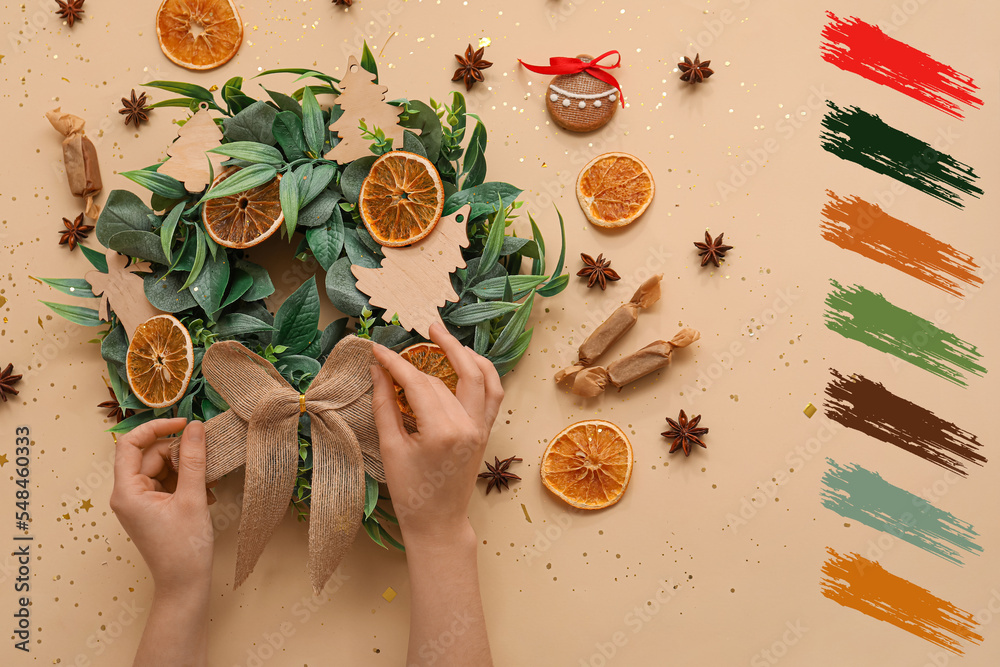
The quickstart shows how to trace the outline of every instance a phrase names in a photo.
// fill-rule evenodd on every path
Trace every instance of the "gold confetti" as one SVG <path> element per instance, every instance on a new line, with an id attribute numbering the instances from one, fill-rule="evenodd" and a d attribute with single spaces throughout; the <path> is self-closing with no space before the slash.
<path id="1" fill-rule="evenodd" d="M 810 401 L 804 409 L 803 412 L 809 419 L 817 412 L 817 409 Z"/>
<path id="2" fill-rule="evenodd" d="M 395 590 L 391 587 L 388 587 L 382 595 L 382 596 L 386 601 L 391 603 L 397 594 Z"/>
<path id="3" fill-rule="evenodd" d="M 0 296 L 0 307 L 4 306 L 7 302 L 7 298 L 1 295 Z"/>
<path id="4" fill-rule="evenodd" d="M 62 514 L 62 518 L 66 520 L 68 520 L 70 519 L 70 515 L 71 514 L 67 513 L 63 515 Z"/>
<path id="5" fill-rule="evenodd" d="M 7 456 L 4 454 L 0 454 L 0 468 L 8 462 Z"/>
<path id="6" fill-rule="evenodd" d="M 38 318 L 38 324 L 40 328 L 44 330 L 44 328 L 42 320 L 40 316 Z"/>
<path id="7" fill-rule="evenodd" d="M 522 502 L 521 506 L 525 517 L 528 523 L 532 523 L 532 521 L 530 517 L 527 508 Z"/>
<path id="8" fill-rule="evenodd" d="M 488 37 L 481 37 L 478 43 L 478 48 L 482 48 L 487 47 L 491 45 L 491 39 Z"/>
<path id="9" fill-rule="evenodd" d="M 91 502 L 91 499 L 87 499 L 83 501 L 82 500 L 81 508 L 89 512 L 89 510 L 94 507 L 93 506 Z"/>

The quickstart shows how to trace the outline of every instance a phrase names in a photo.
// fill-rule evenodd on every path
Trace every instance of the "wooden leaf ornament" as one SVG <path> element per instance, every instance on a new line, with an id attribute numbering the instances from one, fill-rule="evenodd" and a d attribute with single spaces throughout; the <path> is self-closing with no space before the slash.
<path id="1" fill-rule="evenodd" d="M 226 156 L 205 152 L 220 145 L 223 135 L 209 112 L 207 103 L 202 102 L 198 110 L 178 131 L 178 138 L 166 151 L 171 158 L 161 165 L 158 171 L 183 182 L 186 190 L 193 193 L 201 192 L 210 183 L 212 173 L 218 176 L 222 168 L 221 164 L 228 159 Z"/>
<path id="2" fill-rule="evenodd" d="M 393 139 L 393 148 L 403 148 L 404 128 L 398 124 L 399 118 L 404 109 L 384 102 L 388 88 L 374 82 L 375 75 L 362 67 L 353 55 L 349 60 L 347 71 L 339 84 L 342 94 L 336 98 L 336 102 L 343 110 L 343 114 L 328 127 L 336 133 L 341 141 L 323 157 L 341 164 L 346 164 L 359 158 L 373 155 L 370 149 L 371 140 L 363 136 L 360 124 L 363 120 L 369 130 L 381 129 L 387 138 Z"/>
<path id="3" fill-rule="evenodd" d="M 450 275 L 454 270 L 467 266 L 460 249 L 470 246 L 466 226 L 471 207 L 466 205 L 454 214 L 440 219 L 431 234 L 413 245 L 404 247 L 382 247 L 385 257 L 380 268 L 372 269 L 354 265 L 351 270 L 357 279 L 357 289 L 370 296 L 370 305 L 386 309 L 382 319 L 389 322 L 396 314 L 402 327 L 428 338 L 430 325 L 435 322 L 443 324 L 438 309 L 448 302 L 458 301 L 458 296 L 451 284 Z"/>
<path id="4" fill-rule="evenodd" d="M 84 277 L 90 284 L 95 295 L 101 296 L 99 316 L 102 321 L 110 321 L 110 311 L 114 312 L 125 330 L 127 337 L 131 340 L 136 328 L 150 318 L 164 313 L 151 305 L 145 295 L 143 278 L 137 274 L 143 272 L 152 272 L 149 262 L 139 262 L 126 267 L 129 258 L 109 249 L 106 253 L 108 274 L 96 270 L 86 273 Z"/>

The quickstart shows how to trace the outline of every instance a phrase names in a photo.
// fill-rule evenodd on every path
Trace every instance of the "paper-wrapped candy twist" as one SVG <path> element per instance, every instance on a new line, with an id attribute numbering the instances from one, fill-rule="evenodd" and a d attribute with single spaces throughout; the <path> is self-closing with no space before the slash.
<path id="1" fill-rule="evenodd" d="M 304 396 L 284 380 L 272 364 L 234 341 L 215 343 L 206 351 L 201 371 L 211 386 L 226 400 L 230 409 L 205 423 L 207 452 L 206 482 L 211 482 L 244 464 L 246 468 L 243 510 L 238 532 L 235 586 L 242 584 L 252 571 L 273 532 L 286 513 L 294 488 L 299 459 L 298 424 L 302 413 L 310 417 L 313 459 L 313 469 L 309 537 L 309 574 L 314 591 L 320 592 L 352 543 L 363 518 L 365 491 L 364 472 L 379 481 L 385 481 L 372 407 L 371 364 L 376 363 L 370 341 L 350 335 L 337 344 Z M 172 463 L 178 467 L 179 440 L 171 446 Z"/>

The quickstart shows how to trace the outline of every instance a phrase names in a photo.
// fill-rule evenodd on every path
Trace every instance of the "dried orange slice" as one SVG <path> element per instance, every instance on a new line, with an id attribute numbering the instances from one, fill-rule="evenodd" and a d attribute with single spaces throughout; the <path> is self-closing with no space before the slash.
<path id="1" fill-rule="evenodd" d="M 171 315 L 164 314 L 152 317 L 139 326 L 133 334 L 126 357 L 126 367 L 129 384 L 136 397 L 146 405 L 153 408 L 161 408 L 171 406 L 183 397 L 191 380 L 194 364 L 193 343 L 188 331 L 182 323 Z"/>
<path id="2" fill-rule="evenodd" d="M 622 430 L 613 423 L 602 420 L 587 420 L 573 424 L 562 431 L 551 440 L 542 456 L 541 469 L 542 480 L 547 488 L 567 503 L 578 508 L 590 510 L 600 509 L 614 504 L 621 498 L 628 486 L 633 466 L 633 454 L 631 444 Z"/>
<path id="3" fill-rule="evenodd" d="M 442 216 L 445 197 L 443 186 L 439 173 L 432 163 L 425 157 L 405 151 L 391 151 L 378 158 L 373 164 L 370 172 L 362 184 L 359 200 L 360 212 L 363 222 L 374 239 L 384 246 L 396 247 L 409 245 L 429 235 Z"/>
<path id="4" fill-rule="evenodd" d="M 452 393 L 456 392 L 458 380 L 457 374 L 451 365 L 446 355 L 440 347 L 431 343 L 418 343 L 405 348 L 399 355 L 423 373 L 436 377 L 442 380 Z M 396 383 L 395 387 L 397 404 L 402 412 L 408 415 L 415 416 L 407 401 L 403 388 Z"/>
<path id="5" fill-rule="evenodd" d="M 243 28 L 240 16 L 233 0 L 164 0 L 158 10 L 156 18 L 157 37 L 164 54 L 177 65 L 192 70 L 208 70 L 228 62 L 239 50 L 243 37 Z"/>
<path id="6" fill-rule="evenodd" d="M 643 162 L 628 153 L 614 152 L 600 155 L 585 166 L 578 177 L 577 186 L 577 197 L 581 207 L 591 223 L 600 227 L 613 228 L 625 226 L 633 222 L 645 212 L 652 200 L 655 188 L 651 173 Z"/>
<path id="7" fill-rule="evenodd" d="M 282 225 L 284 221 L 279 195 L 281 174 L 269 182 L 238 194 L 211 199 L 203 205 L 202 218 L 206 232 L 218 244 L 232 248 L 247 248 L 259 244 L 276 232 Z M 213 188 L 238 171 L 241 167 L 227 167 L 212 183 Z"/>

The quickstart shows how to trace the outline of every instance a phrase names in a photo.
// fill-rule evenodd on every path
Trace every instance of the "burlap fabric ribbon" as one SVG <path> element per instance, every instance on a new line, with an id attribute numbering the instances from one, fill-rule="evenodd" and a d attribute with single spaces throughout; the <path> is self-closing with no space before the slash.
<path id="1" fill-rule="evenodd" d="M 242 584 L 252 571 L 270 537 L 286 513 L 294 488 L 299 459 L 298 424 L 303 413 L 310 417 L 313 461 L 309 538 L 309 570 L 312 587 L 318 593 L 331 576 L 355 538 L 363 516 L 365 493 L 364 472 L 379 481 L 385 481 L 373 413 L 370 365 L 376 363 L 370 341 L 349 335 L 337 344 L 304 396 L 289 385 L 271 363 L 234 341 L 215 343 L 206 351 L 201 371 L 211 386 L 225 399 L 231 409 L 205 422 L 207 454 L 206 482 L 211 482 L 244 464 L 246 468 L 244 499 L 238 534 L 235 586 Z M 172 443 L 171 456 L 175 469 L 179 459 L 179 440 Z"/>

